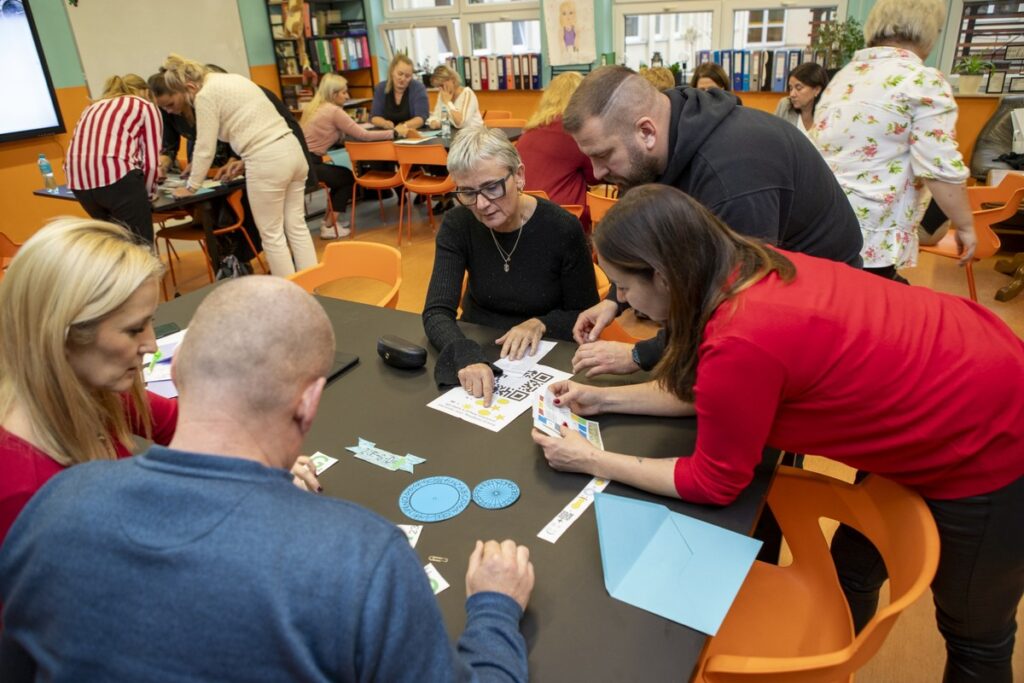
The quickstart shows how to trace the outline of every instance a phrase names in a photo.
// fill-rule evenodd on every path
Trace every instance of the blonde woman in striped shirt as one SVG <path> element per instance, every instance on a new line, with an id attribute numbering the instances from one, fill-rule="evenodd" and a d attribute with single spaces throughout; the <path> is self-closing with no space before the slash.
<path id="1" fill-rule="evenodd" d="M 146 82 L 134 73 L 123 76 L 112 76 L 106 81 L 102 97 L 85 109 L 75 128 L 64 165 L 68 185 L 86 212 L 93 218 L 119 222 L 148 243 L 154 242 L 150 200 L 154 193 L 159 171 L 159 156 L 162 133 L 162 120 L 159 110 L 150 100 Z"/>

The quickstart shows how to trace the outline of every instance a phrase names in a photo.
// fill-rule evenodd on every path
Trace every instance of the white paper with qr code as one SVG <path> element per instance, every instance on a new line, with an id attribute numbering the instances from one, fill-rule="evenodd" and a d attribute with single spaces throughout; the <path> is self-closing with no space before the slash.
<path id="1" fill-rule="evenodd" d="M 547 389 L 542 393 L 538 393 L 535 397 L 532 411 L 534 426 L 539 430 L 554 437 L 561 438 L 560 426 L 564 425 L 577 432 L 597 448 L 604 450 L 599 424 L 595 421 L 588 420 L 573 413 L 565 406 L 559 406 L 554 403 L 554 395 Z"/>
<path id="2" fill-rule="evenodd" d="M 537 534 L 537 537 L 554 544 L 560 537 L 591 505 L 597 492 L 602 492 L 609 485 L 610 480 L 594 477 L 570 503 Z"/>
<path id="3" fill-rule="evenodd" d="M 443 412 L 495 432 L 499 431 L 533 405 L 533 398 L 538 392 L 542 393 L 550 383 L 567 379 L 572 375 L 540 364 L 522 374 L 509 377 L 503 376 L 496 380 L 493 398 L 490 406 L 485 406 L 482 399 L 473 397 L 460 387 L 453 388 L 428 404 L 430 408 Z"/>

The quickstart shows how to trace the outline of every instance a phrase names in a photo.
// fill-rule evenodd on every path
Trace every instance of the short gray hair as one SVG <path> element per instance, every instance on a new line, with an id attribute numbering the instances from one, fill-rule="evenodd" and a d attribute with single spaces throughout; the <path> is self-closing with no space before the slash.
<path id="1" fill-rule="evenodd" d="M 459 132 L 448 154 L 447 167 L 450 173 L 468 173 L 482 160 L 493 160 L 504 166 L 510 172 L 515 172 L 522 163 L 518 152 L 502 130 L 483 126 L 473 126 Z"/>
<path id="2" fill-rule="evenodd" d="M 945 4 L 942 0 L 878 0 L 871 10 L 865 24 L 864 31 L 867 46 L 872 47 L 891 42 L 903 42 L 912 44 L 920 48 L 924 52 L 930 52 L 945 22 L 947 11 Z"/>

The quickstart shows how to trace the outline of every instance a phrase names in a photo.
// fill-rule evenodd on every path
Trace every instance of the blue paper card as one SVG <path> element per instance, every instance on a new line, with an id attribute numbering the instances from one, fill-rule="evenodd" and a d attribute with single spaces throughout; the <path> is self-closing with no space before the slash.
<path id="1" fill-rule="evenodd" d="M 507 479 L 490 479 L 482 482 L 475 487 L 472 493 L 473 501 L 479 506 L 486 509 L 501 509 L 509 506 L 516 502 L 520 495 L 520 487 L 514 482 Z"/>
<path id="2" fill-rule="evenodd" d="M 612 597 L 712 636 L 716 634 L 758 553 L 762 542 L 672 511 L 662 505 L 598 492 L 595 503 L 601 555 L 606 588 Z"/>
<path id="3" fill-rule="evenodd" d="M 446 520 L 459 514 L 467 507 L 471 499 L 471 494 L 467 485 L 460 480 L 450 477 L 438 476 L 420 480 L 407 487 L 400 496 L 399 501 L 400 510 L 411 519 L 422 522 L 434 522 Z"/>

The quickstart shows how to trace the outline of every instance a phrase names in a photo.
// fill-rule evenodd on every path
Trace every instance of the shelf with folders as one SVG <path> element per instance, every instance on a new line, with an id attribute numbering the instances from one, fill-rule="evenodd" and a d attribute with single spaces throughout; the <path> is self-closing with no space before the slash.
<path id="1" fill-rule="evenodd" d="M 462 56 L 450 57 L 446 60 L 446 65 L 460 75 L 464 83 L 475 91 L 522 90 L 540 90 L 542 86 L 542 56 L 538 53 L 466 57 Z"/>
<path id="2" fill-rule="evenodd" d="M 806 62 L 814 62 L 828 70 L 828 52 L 821 50 L 812 50 L 808 48 L 781 48 L 773 50 L 700 50 L 697 54 L 697 64 L 711 62 L 720 65 L 730 79 L 730 85 L 734 91 L 747 92 L 763 91 L 783 93 L 788 91 L 789 73 L 799 65 Z"/>

